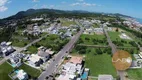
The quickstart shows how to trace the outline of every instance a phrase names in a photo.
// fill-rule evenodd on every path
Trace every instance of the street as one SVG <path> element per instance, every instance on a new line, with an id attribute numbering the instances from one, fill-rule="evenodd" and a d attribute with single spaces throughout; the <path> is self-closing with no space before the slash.
<path id="1" fill-rule="evenodd" d="M 74 46 L 74 45 L 78 40 L 83 31 L 83 29 L 81 29 L 77 34 L 72 37 L 70 41 L 66 44 L 62 50 L 58 52 L 56 58 L 55 56 L 55 61 L 51 61 L 50 65 L 47 67 L 46 71 L 45 71 L 39 76 L 38 80 L 45 80 L 46 77 L 53 74 L 51 73 L 55 73 L 53 72 L 56 71 L 57 67 L 57 65 L 60 65 L 58 64 L 62 61 L 62 57 L 67 56 L 67 54 L 71 51 Z"/>
<path id="2" fill-rule="evenodd" d="M 104 28 L 105 27 L 102 27 L 105 34 L 107 38 L 108 44 L 109 42 L 109 46 L 110 46 L 112 50 L 112 54 L 115 54 L 116 50 L 117 52 L 117 47 L 113 44 L 107 32 Z M 125 71 L 118 71 L 117 69 L 117 74 L 119 75 L 120 79 L 121 80 L 125 80 Z"/>

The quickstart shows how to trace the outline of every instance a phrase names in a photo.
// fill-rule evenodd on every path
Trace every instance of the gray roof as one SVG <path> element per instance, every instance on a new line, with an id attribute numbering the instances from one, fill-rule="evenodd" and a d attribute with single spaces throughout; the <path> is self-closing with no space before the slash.
<path id="1" fill-rule="evenodd" d="M 46 57 L 50 55 L 48 53 L 43 51 L 39 51 L 38 54 L 38 55 L 42 57 Z"/>

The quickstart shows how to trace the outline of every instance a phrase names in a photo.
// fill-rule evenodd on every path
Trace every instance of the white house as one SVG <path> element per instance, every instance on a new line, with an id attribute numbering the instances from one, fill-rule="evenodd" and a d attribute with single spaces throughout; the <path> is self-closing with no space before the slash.
<path id="1" fill-rule="evenodd" d="M 22 70 L 17 70 L 16 73 L 17 78 L 20 80 L 28 80 L 28 74 Z"/>
<path id="2" fill-rule="evenodd" d="M 11 46 L 12 42 L 1 42 L 0 47 L 1 52 L 0 50 L 1 54 L 2 52 L 2 56 L 7 56 L 16 50 Z"/>

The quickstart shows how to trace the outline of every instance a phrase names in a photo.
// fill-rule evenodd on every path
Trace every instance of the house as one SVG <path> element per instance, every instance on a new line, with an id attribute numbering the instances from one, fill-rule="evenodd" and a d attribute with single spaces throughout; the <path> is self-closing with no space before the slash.
<path id="1" fill-rule="evenodd" d="M 35 67 L 38 67 L 49 60 L 53 54 L 55 52 L 50 50 L 52 49 L 47 49 L 43 46 L 42 46 L 38 48 L 38 50 L 37 54 L 33 54 L 27 57 L 29 64 Z"/>
<path id="2" fill-rule="evenodd" d="M 46 49 L 46 51 L 44 52 L 46 52 L 52 56 L 54 53 L 55 52 L 50 49 Z"/>
<path id="3" fill-rule="evenodd" d="M 21 64 L 21 59 L 13 57 L 12 57 L 8 60 L 10 60 L 12 67 L 19 67 L 22 63 Z"/>
<path id="4" fill-rule="evenodd" d="M 1 42 L 0 47 L 0 51 L 2 54 L 2 56 L 7 56 L 15 51 L 15 49 L 11 46 L 12 42 Z"/>
<path id="5" fill-rule="evenodd" d="M 38 56 L 40 56 L 43 61 L 45 62 L 49 60 L 51 56 L 47 51 L 46 53 L 46 49 L 42 48 L 39 49 L 38 47 L 38 54 L 37 52 Z"/>
<path id="6" fill-rule="evenodd" d="M 98 80 L 113 80 L 113 76 L 111 75 L 99 75 Z"/>
<path id="7" fill-rule="evenodd" d="M 28 75 L 25 71 L 24 73 L 24 70 L 20 69 L 22 70 L 16 70 L 16 75 L 19 80 L 28 80 Z"/>
<path id="8" fill-rule="evenodd" d="M 68 60 L 70 61 L 62 65 L 62 68 L 60 76 L 56 79 L 59 80 L 75 80 L 79 77 L 78 76 L 82 75 L 83 70 L 82 66 L 83 68 L 82 63 L 82 59 L 84 58 L 78 57 L 73 56 L 70 60 Z"/>
<path id="9" fill-rule="evenodd" d="M 75 80 L 79 74 L 80 75 L 81 75 L 83 70 L 82 69 L 82 65 L 77 64 L 79 65 L 77 65 L 69 62 L 65 64 L 62 66 L 62 72 L 60 76 L 59 76 L 57 80 Z"/>
<path id="10" fill-rule="evenodd" d="M 37 55 L 39 54 L 32 54 L 29 58 L 28 63 L 29 61 L 29 64 L 33 66 L 38 67 L 42 64 L 44 63 L 42 62 L 44 62 L 40 56 Z"/>
<path id="11" fill-rule="evenodd" d="M 30 24 L 32 25 L 27 25 L 27 29 L 23 31 L 23 34 L 27 34 L 28 36 L 28 34 L 36 36 L 40 35 L 42 32 L 39 27 L 40 26 L 38 26 L 35 24 Z"/>
<path id="12" fill-rule="evenodd" d="M 94 28 L 94 32 L 97 34 L 103 34 L 103 28 Z"/>
<path id="13" fill-rule="evenodd" d="M 40 21 L 44 19 L 42 18 L 33 18 L 35 19 L 31 19 L 31 21 Z"/>
<path id="14" fill-rule="evenodd" d="M 10 61 L 10 65 L 13 67 L 18 67 L 22 64 L 22 60 L 21 59 L 25 57 L 25 54 L 19 53 L 20 54 L 15 54 L 17 55 L 13 54 L 11 55 L 9 61 Z"/>
<path id="15" fill-rule="evenodd" d="M 141 59 L 142 59 L 142 52 L 141 52 L 138 54 Z"/>
<path id="16" fill-rule="evenodd" d="M 72 35 L 73 34 L 69 31 L 67 31 L 64 35 L 64 37 L 71 37 Z"/>

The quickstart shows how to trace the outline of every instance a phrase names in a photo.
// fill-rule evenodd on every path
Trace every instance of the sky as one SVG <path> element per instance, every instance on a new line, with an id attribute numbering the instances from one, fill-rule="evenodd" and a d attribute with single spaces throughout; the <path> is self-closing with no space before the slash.
<path id="1" fill-rule="evenodd" d="M 127 15 L 138 18 L 142 18 L 142 0 L 0 0 L 0 18 L 4 18 L 15 14 L 20 11 L 25 11 L 32 8 L 33 9 L 49 8 L 53 9 L 68 10 L 82 10 L 94 12 L 98 12 L 113 13 L 119 13 Z"/>

